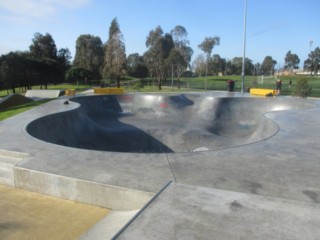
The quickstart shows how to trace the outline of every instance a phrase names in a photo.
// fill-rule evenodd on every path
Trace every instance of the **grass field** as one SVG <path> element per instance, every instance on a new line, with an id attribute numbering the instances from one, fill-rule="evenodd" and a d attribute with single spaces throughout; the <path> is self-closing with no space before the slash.
<path id="1" fill-rule="evenodd" d="M 58 84 L 56 85 L 48 85 L 48 89 L 57 90 L 75 89 L 78 92 L 80 92 L 91 88 L 92 86 L 85 84 L 78 84 L 80 85 L 72 84 Z M 11 89 L 7 90 L 0 90 L 0 98 L 1 98 L 13 93 Z M 23 94 L 27 91 L 26 90 L 21 88 L 17 88 L 15 89 L 17 94 Z M 40 86 L 33 86 L 32 89 L 40 89 Z"/>
<path id="2" fill-rule="evenodd" d="M 203 91 L 208 90 L 227 91 L 228 87 L 227 80 L 235 80 L 235 91 L 239 92 L 241 91 L 242 77 L 240 76 L 208 76 L 207 81 L 205 77 L 189 78 L 181 78 L 180 90 L 177 89 L 177 83 L 174 79 L 173 84 L 171 80 L 164 81 L 162 89 L 165 91 Z M 244 91 L 248 91 L 248 88 L 254 88 L 275 89 L 275 77 L 265 77 L 263 82 L 261 82 L 261 77 L 253 76 L 245 76 L 245 84 Z M 282 77 L 278 77 L 283 81 L 281 95 L 292 95 L 295 89 L 296 83 L 299 77 L 295 76 Z M 132 86 L 127 86 L 124 88 L 128 91 L 139 91 L 143 92 L 152 91 L 159 91 L 155 81 L 149 80 L 144 80 L 144 87 L 136 89 Z M 320 77 L 308 77 L 308 82 L 312 89 L 311 95 L 309 96 L 316 97 L 320 97 Z M 289 89 L 289 80 L 293 81 L 291 86 Z"/>
<path id="3" fill-rule="evenodd" d="M 178 89 L 176 80 L 173 81 L 173 86 L 171 79 L 169 79 L 163 82 L 162 87 L 164 91 L 201 91 L 210 90 L 227 91 L 227 80 L 235 80 L 235 91 L 241 92 L 242 76 L 208 76 L 208 78 L 204 77 L 188 78 L 181 78 L 180 83 L 181 90 Z M 261 83 L 261 77 L 253 76 L 245 76 L 245 85 L 244 92 L 249 88 L 255 87 L 260 88 L 275 89 L 275 80 L 271 77 L 265 77 L 263 83 Z M 128 92 L 134 91 L 145 92 L 158 92 L 156 81 L 152 80 L 144 79 L 143 82 L 144 87 L 139 87 L 137 88 L 135 83 L 130 84 L 127 78 L 123 87 Z M 291 95 L 295 88 L 295 85 L 299 77 L 297 76 L 281 76 L 279 77 L 283 82 L 281 95 Z M 60 84 L 56 85 L 49 85 L 47 89 L 74 89 L 79 92 L 92 88 L 92 85 L 80 84 L 79 85 L 73 84 Z M 320 97 L 320 77 L 307 77 L 309 84 L 312 88 L 311 97 Z M 12 93 L 12 91 L 2 90 L 0 93 L 0 98 L 8 95 L 8 93 Z M 23 93 L 26 91 L 20 88 L 16 88 L 16 93 Z M 40 89 L 40 86 L 33 86 L 32 89 Z M 292 85 L 289 89 L 289 80 L 292 80 Z M 129 79 L 134 81 L 136 79 Z"/>
<path id="4" fill-rule="evenodd" d="M 235 80 L 235 91 L 241 92 L 241 88 L 242 80 L 241 76 L 226 76 L 220 77 L 216 77 L 208 77 L 207 83 L 204 77 L 199 78 L 183 79 L 183 83 L 184 87 L 190 86 L 192 88 L 200 89 L 204 90 L 206 85 L 207 85 L 207 90 L 218 90 L 227 91 L 228 86 L 227 84 L 227 80 Z M 265 77 L 263 83 L 261 83 L 261 77 L 251 76 L 245 76 L 245 83 L 244 92 L 249 88 L 254 88 L 275 89 L 275 78 Z M 282 80 L 282 86 L 281 95 L 292 95 L 294 91 L 299 77 L 297 76 L 282 76 L 278 77 Z M 320 77 L 307 77 L 309 86 L 311 85 L 312 91 L 310 96 L 315 97 L 320 97 Z M 289 87 L 289 80 L 293 81 L 291 87 Z"/>

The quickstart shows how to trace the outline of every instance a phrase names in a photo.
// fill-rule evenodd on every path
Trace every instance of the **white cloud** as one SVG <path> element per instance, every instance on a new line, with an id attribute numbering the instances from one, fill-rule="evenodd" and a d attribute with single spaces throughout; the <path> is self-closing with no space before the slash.
<path id="1" fill-rule="evenodd" d="M 43 0 L 43 2 L 44 2 L 51 5 L 51 4 L 55 5 L 55 4 L 63 6 L 70 8 L 74 8 L 81 7 L 86 5 L 91 1 L 89 0 L 58 0 Z"/>
<path id="2" fill-rule="evenodd" d="M 71 9 L 84 6 L 84 5 L 88 4 L 90 0 L 33 0 L 0 0 L 0 9 L 4 9 L 8 13 L 6 17 L 25 18 L 48 18 L 52 17 L 58 13 L 62 8 L 67 8 Z"/>

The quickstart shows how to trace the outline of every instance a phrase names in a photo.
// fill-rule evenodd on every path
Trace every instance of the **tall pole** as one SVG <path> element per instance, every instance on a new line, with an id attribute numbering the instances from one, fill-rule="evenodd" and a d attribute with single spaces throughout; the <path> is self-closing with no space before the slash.
<path id="1" fill-rule="evenodd" d="M 243 52 L 242 69 L 242 79 L 241 90 L 241 94 L 245 93 L 244 92 L 245 78 L 245 61 L 246 45 L 246 23 L 247 7 L 247 0 L 245 0 L 244 9 L 244 25 L 243 42 Z"/>

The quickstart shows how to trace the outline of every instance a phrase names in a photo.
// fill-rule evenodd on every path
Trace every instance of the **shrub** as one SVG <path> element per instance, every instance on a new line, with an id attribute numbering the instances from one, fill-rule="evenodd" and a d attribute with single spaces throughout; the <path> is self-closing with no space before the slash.
<path id="1" fill-rule="evenodd" d="M 312 89 L 309 85 L 308 83 L 308 79 L 306 78 L 298 78 L 295 90 L 293 93 L 295 96 L 302 97 L 306 97 L 311 94 Z"/>
<path id="2" fill-rule="evenodd" d="M 144 87 L 144 85 L 143 80 L 138 80 L 140 81 L 136 81 L 133 86 L 134 91 L 135 90 L 139 90 Z"/>

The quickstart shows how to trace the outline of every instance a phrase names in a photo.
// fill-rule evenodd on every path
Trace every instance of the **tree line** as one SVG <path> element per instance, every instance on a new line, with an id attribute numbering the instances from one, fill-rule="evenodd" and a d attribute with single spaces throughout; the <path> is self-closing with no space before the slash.
<path id="1" fill-rule="evenodd" d="M 180 88 L 180 77 L 185 76 L 236 75 L 241 75 L 242 69 L 242 57 L 235 57 L 229 61 L 217 54 L 212 54 L 214 48 L 220 44 L 220 36 L 206 37 L 198 46 L 205 54 L 199 54 L 191 64 L 193 50 L 190 46 L 186 28 L 180 25 L 175 26 L 169 33 L 164 33 L 160 25 L 150 31 L 145 42 L 147 49 L 142 55 L 135 53 L 126 56 L 125 45 L 117 18 L 111 21 L 107 43 L 103 43 L 100 37 L 87 34 L 80 35 L 76 41 L 76 50 L 73 62 L 71 62 L 72 57 L 68 48 L 62 48 L 58 50 L 52 37 L 48 32 L 44 35 L 36 32 L 28 51 L 20 52 L 11 52 L 0 57 L 0 88 L 12 89 L 14 93 L 17 86 L 29 89 L 34 85 L 39 85 L 45 89 L 49 83 L 54 84 L 65 82 L 84 82 L 89 83 L 93 80 L 101 80 L 101 85 L 115 83 L 119 88 L 121 80 L 128 76 L 142 79 L 148 77 L 155 79 L 160 90 L 164 80 L 170 77 L 175 77 Z M 261 64 L 255 63 L 249 58 L 245 58 L 245 75 L 273 75 L 277 69 L 277 61 L 270 56 L 266 56 Z M 304 69 L 317 74 L 320 64 L 320 50 L 318 46 L 309 54 L 308 59 L 304 61 Z M 285 57 L 285 68 L 291 71 L 299 66 L 300 58 L 289 50 Z"/>

